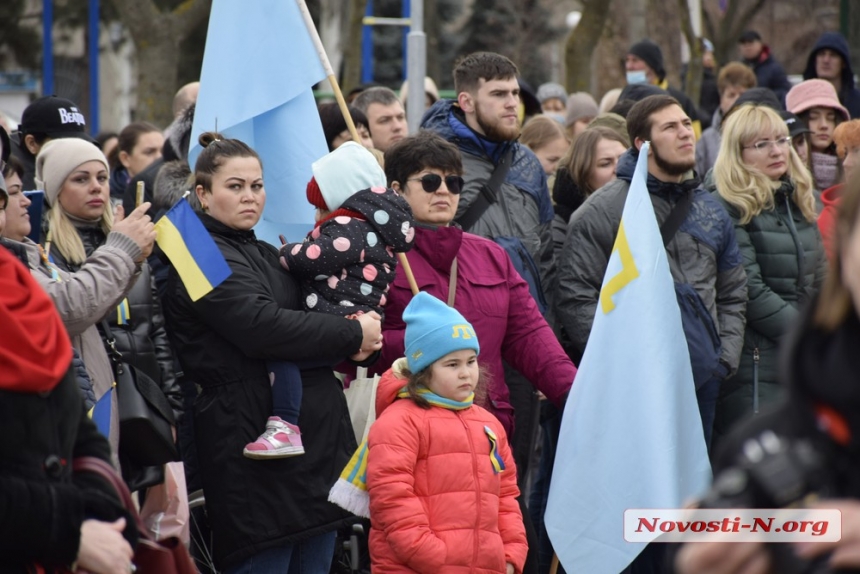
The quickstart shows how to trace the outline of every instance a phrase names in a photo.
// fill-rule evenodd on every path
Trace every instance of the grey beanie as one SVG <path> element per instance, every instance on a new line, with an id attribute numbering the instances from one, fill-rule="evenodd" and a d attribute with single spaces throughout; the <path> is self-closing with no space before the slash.
<path id="1" fill-rule="evenodd" d="M 556 83 L 544 83 L 538 87 L 536 95 L 538 101 L 542 104 L 547 100 L 555 98 L 565 102 L 567 101 L 568 95 L 564 87 Z"/>
<path id="2" fill-rule="evenodd" d="M 108 162 L 101 150 L 93 144 L 78 138 L 63 138 L 52 140 L 44 145 L 36 157 L 35 174 L 35 183 L 38 188 L 44 190 L 46 200 L 49 206 L 54 206 L 63 184 L 70 173 L 76 168 L 89 161 L 100 161 L 109 172 Z"/>
<path id="3" fill-rule="evenodd" d="M 573 125 L 579 120 L 585 118 L 594 119 L 599 113 L 599 109 L 595 100 L 589 93 L 583 92 L 577 92 L 570 95 L 567 100 L 566 110 L 567 110 L 565 125 L 567 128 Z"/>

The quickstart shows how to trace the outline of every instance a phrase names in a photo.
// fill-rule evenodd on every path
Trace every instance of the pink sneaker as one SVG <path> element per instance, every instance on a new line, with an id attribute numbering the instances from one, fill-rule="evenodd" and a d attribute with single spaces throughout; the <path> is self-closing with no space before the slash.
<path id="1" fill-rule="evenodd" d="M 267 420 L 266 429 L 255 441 L 246 445 L 243 452 L 244 456 L 253 459 L 284 458 L 304 454 L 300 430 L 298 426 L 290 424 L 279 417 L 272 416 Z"/>

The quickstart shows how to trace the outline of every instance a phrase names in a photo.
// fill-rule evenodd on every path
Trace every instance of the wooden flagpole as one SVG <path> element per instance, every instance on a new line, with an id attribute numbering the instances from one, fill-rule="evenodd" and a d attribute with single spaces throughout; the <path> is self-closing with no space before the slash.
<path id="1" fill-rule="evenodd" d="M 301 13 L 306 27 L 313 42 L 324 70 L 331 85 L 340 110 L 346 122 L 349 131 L 354 141 L 361 145 L 361 141 L 345 100 L 318 33 L 304 0 L 295 0 Z M 413 294 L 417 294 L 419 290 L 410 266 L 404 253 L 396 253 L 403 268 Z"/>

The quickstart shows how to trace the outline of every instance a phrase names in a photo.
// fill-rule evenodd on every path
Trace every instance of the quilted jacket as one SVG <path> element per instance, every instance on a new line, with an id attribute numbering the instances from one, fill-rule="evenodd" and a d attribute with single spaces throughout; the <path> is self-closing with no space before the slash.
<path id="1" fill-rule="evenodd" d="M 458 411 L 435 407 L 424 409 L 407 399 L 396 400 L 396 393 L 406 382 L 389 370 L 381 378 L 377 394 L 377 420 L 371 428 L 368 438 L 367 479 L 372 525 L 369 542 L 373 573 L 378 574 L 413 572 L 439 573 L 505 573 L 508 561 L 521 573 L 528 552 L 522 516 L 516 499 L 519 494 L 516 469 L 504 429 L 495 417 L 477 405 Z M 491 462 L 491 445 L 485 428 L 490 428 L 498 439 L 498 450 L 506 468 L 497 474 Z"/>

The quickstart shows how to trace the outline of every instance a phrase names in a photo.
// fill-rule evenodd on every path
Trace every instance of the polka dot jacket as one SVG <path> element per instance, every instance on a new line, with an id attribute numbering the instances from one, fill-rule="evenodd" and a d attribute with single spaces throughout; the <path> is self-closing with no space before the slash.
<path id="1" fill-rule="evenodd" d="M 393 190 L 376 187 L 357 192 L 347 199 L 335 215 L 314 229 L 302 243 L 288 244 L 281 248 L 281 264 L 303 282 L 303 290 L 305 309 L 344 316 L 372 311 L 382 314 L 390 284 L 394 279 L 397 262 L 396 253 L 408 251 L 412 246 L 415 232 L 413 216 L 408 203 Z"/>

